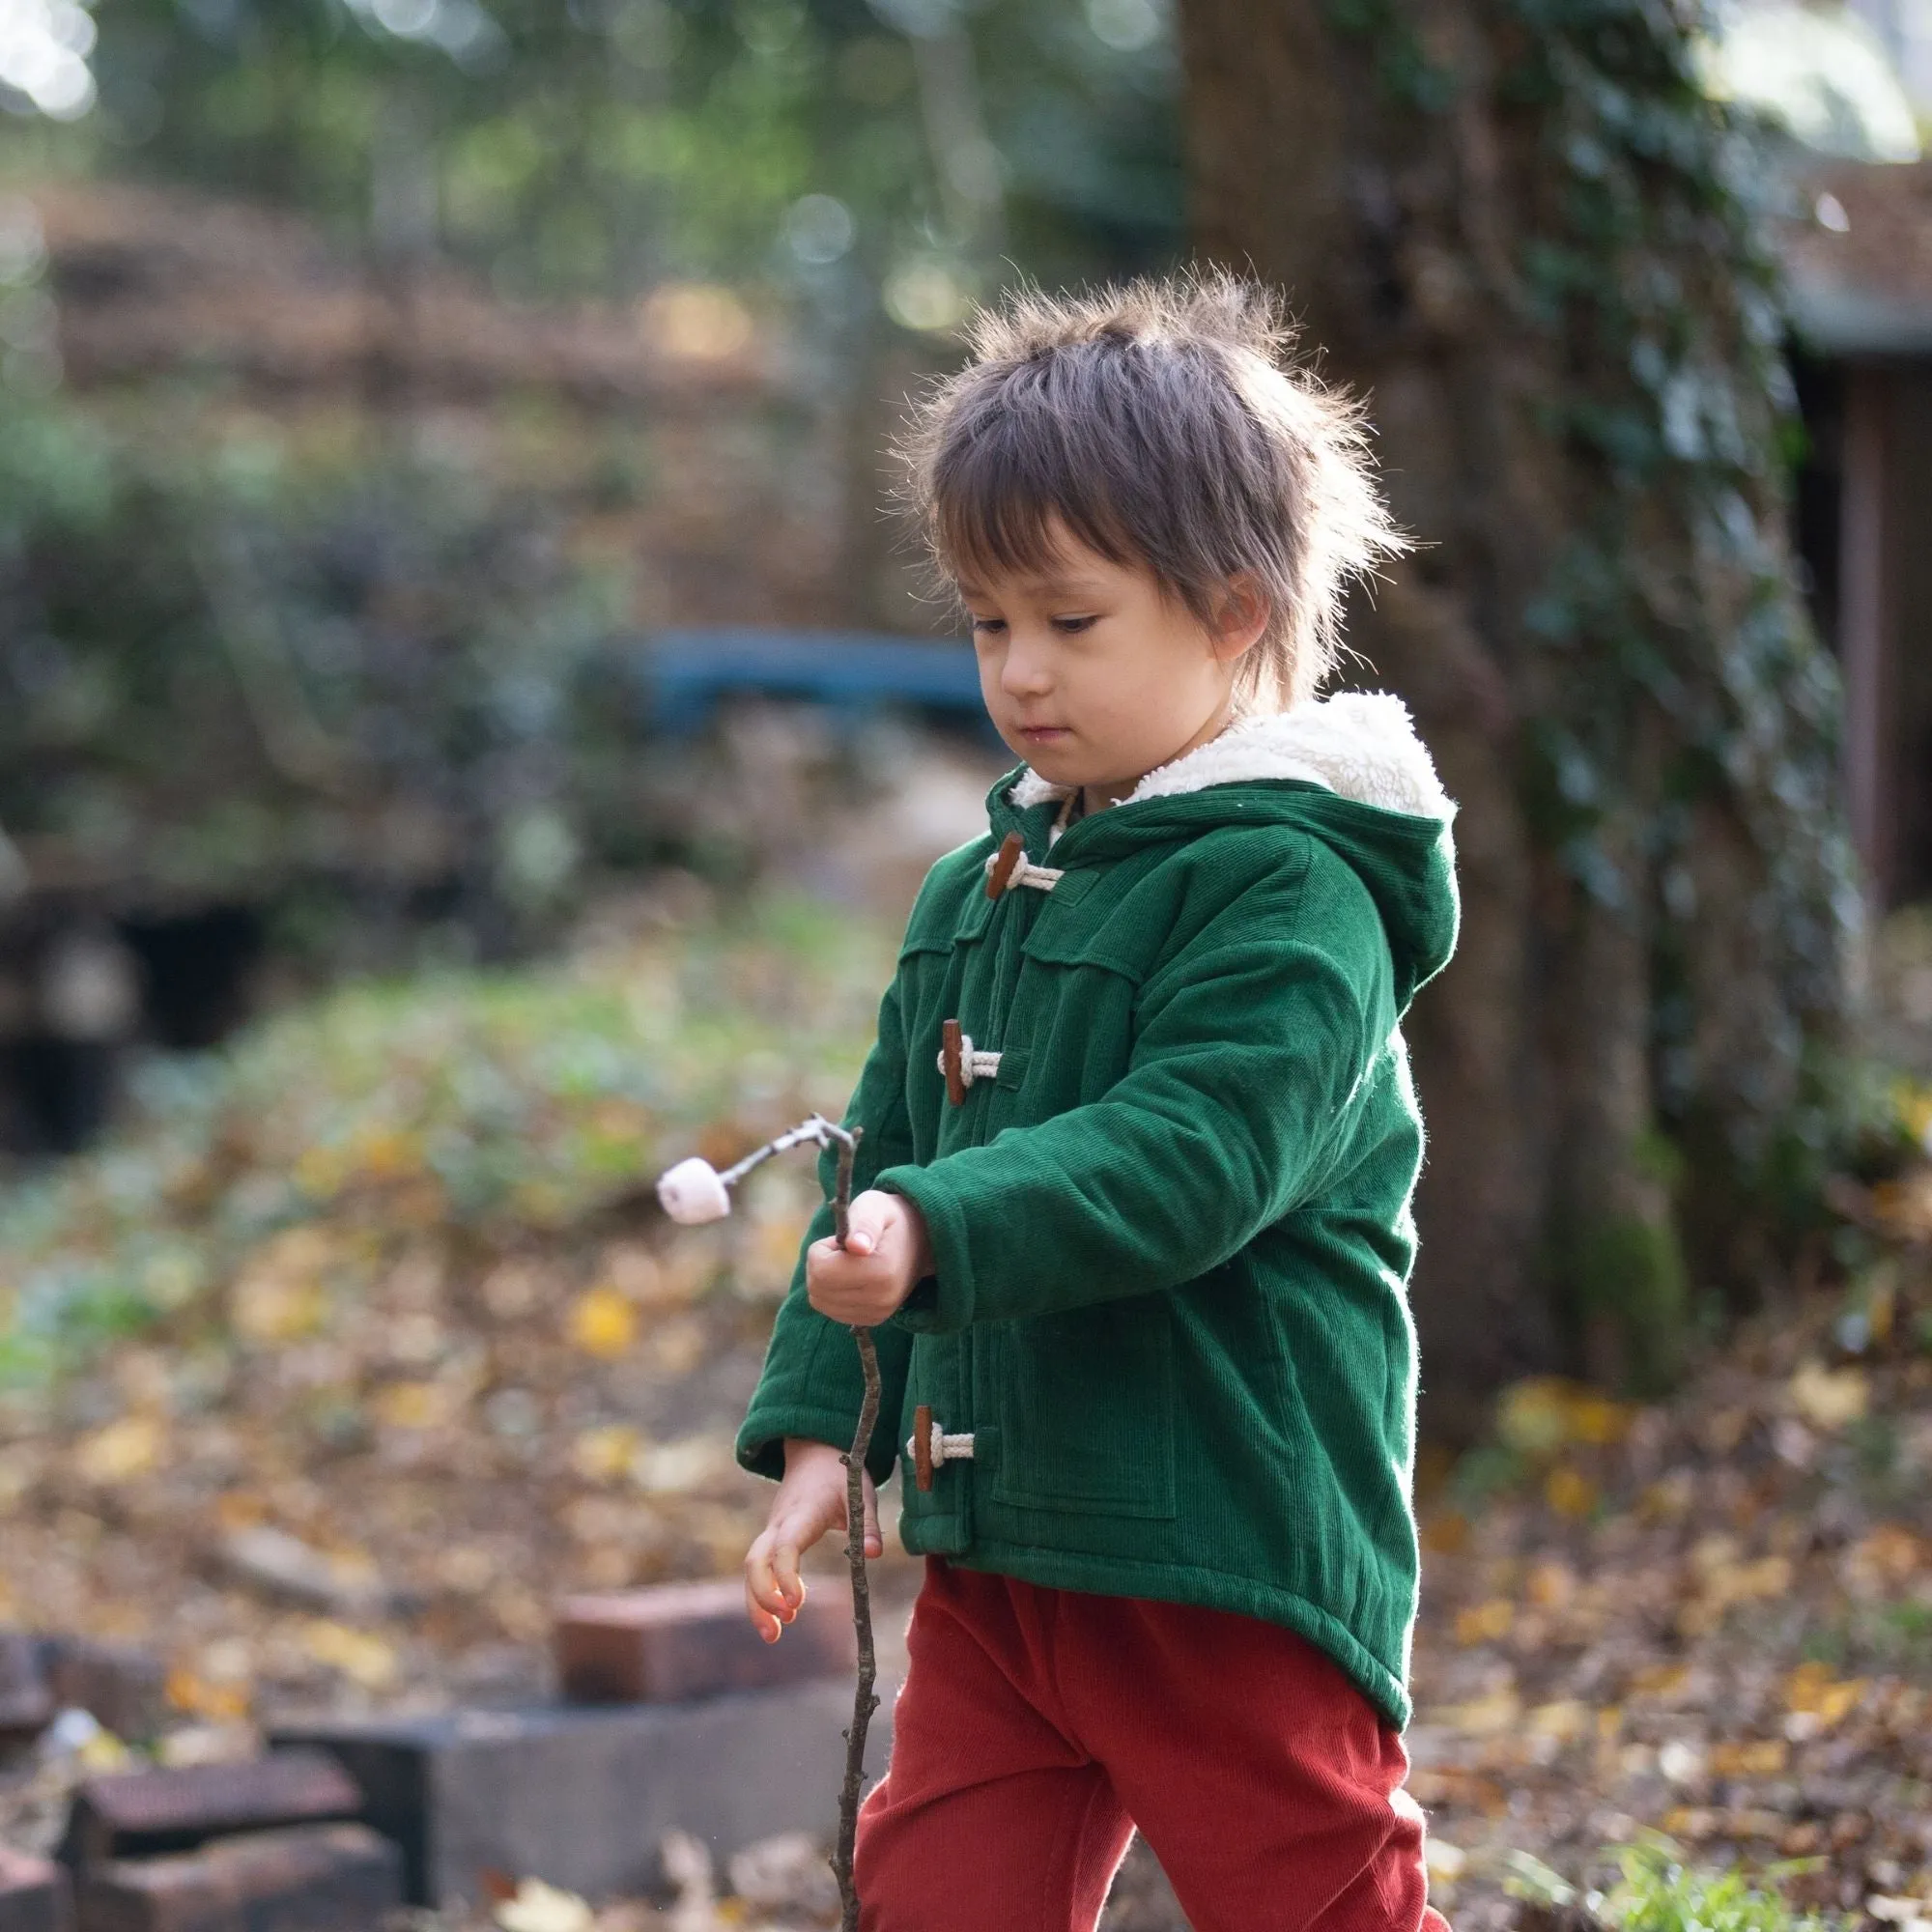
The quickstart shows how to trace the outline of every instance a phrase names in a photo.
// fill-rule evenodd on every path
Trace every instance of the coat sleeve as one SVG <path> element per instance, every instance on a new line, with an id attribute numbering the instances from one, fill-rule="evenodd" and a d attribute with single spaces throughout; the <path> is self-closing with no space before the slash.
<path id="1" fill-rule="evenodd" d="M 1358 880 L 1324 881 L 1319 908 L 1303 908 L 1304 874 L 1251 885 L 1142 985 L 1127 1072 L 1100 1098 L 926 1164 L 890 1167 L 872 1183 L 917 1204 L 928 1226 L 936 1268 L 898 1313 L 897 1325 L 931 1333 L 1169 1289 L 1215 1267 L 1317 1190 L 1368 1085 L 1365 1076 L 1393 1021 L 1388 954 L 1380 922 Z"/>
<path id="2" fill-rule="evenodd" d="M 834 1231 L 833 1194 L 837 1176 L 837 1149 L 822 1150 L 818 1172 L 825 1198 L 806 1233 L 787 1295 L 780 1308 L 760 1379 L 735 1445 L 738 1461 L 749 1470 L 776 1479 L 783 1474 L 783 1440 L 790 1435 L 851 1448 L 863 1397 L 863 1375 L 852 1331 L 814 1311 L 806 1297 L 805 1250 Z M 853 1193 L 868 1188 L 880 1169 L 913 1159 L 905 1094 L 905 1048 L 896 980 L 881 1001 L 877 1034 L 841 1124 L 865 1130 L 854 1161 Z M 883 1483 L 895 1467 L 897 1429 L 913 1339 L 905 1329 L 890 1322 L 873 1329 L 883 1385 L 881 1406 L 867 1462 L 875 1482 Z"/>

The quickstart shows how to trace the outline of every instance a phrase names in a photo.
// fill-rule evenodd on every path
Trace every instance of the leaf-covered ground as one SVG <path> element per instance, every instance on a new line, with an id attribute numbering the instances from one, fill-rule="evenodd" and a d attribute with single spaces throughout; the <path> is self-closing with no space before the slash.
<path id="1" fill-rule="evenodd" d="M 724 1161 L 810 1111 L 842 1107 L 892 955 L 887 927 L 790 901 L 723 923 L 648 904 L 559 968 L 350 988 L 257 1028 L 220 1057 L 148 1066 L 128 1126 L 98 1153 L 5 1190 L 0 1230 L 0 1622 L 149 1642 L 166 1657 L 173 1719 L 157 1749 L 177 1760 L 244 1749 L 276 1707 L 526 1697 L 543 1688 L 549 1605 L 557 1591 L 731 1571 L 763 1508 L 727 1450 L 816 1190 L 810 1160 L 769 1163 L 723 1227 L 672 1234 L 649 1201 L 649 1177 L 692 1150 Z M 1432 1814 L 1437 1891 L 1463 1932 L 1504 1925 L 1538 1892 L 1560 1924 L 1564 1887 L 1607 1883 L 1600 1848 L 1661 1829 L 1698 1861 L 1771 1870 L 1786 1896 L 1877 1925 L 1932 1925 L 1932 1168 L 1907 1159 L 1837 1189 L 1841 1226 L 1819 1285 L 1736 1336 L 1668 1405 L 1635 1408 L 1564 1382 L 1523 1383 L 1504 1397 L 1490 1446 L 1422 1472 L 1427 1584 L 1415 1663 L 1414 1790 Z M 510 1932 L 824 1923 L 823 1881 L 805 1847 L 774 1845 L 736 1871 L 711 1873 L 688 1845 L 668 1853 L 667 1903 L 587 1906 L 531 1886 L 494 1914 Z M 46 1843 L 74 1771 L 122 1747 L 98 1738 L 81 1752 L 0 1771 L 0 1842 Z M 1149 1857 L 1135 1854 L 1109 1909 L 1109 1932 L 1177 1932 L 1182 1923 Z M 1776 1925 L 1765 1900 L 1694 1905 L 1666 1901 L 1613 1908 L 1631 1927 Z M 1932 1127 L 1923 1089 L 1898 1089 L 1899 1145 Z M 902 1605 L 910 1565 L 886 1585 Z"/>
<path id="2" fill-rule="evenodd" d="M 183 1713 L 222 1721 L 272 1698 L 349 1687 L 375 1697 L 510 1667 L 499 1647 L 539 1641 L 554 1590 L 712 1573 L 737 1561 L 759 1498 L 732 1467 L 728 1445 L 817 1188 L 810 1160 L 768 1163 L 729 1223 L 670 1237 L 649 1196 L 650 1177 L 695 1148 L 723 1162 L 811 1111 L 843 1108 L 891 955 L 880 929 L 798 903 L 769 906 L 738 927 L 664 925 L 541 975 L 464 975 L 347 990 L 265 1026 L 207 1064 L 151 1065 L 140 1085 L 139 1118 L 105 1150 L 7 1193 L 0 1210 L 0 1614 L 38 1626 L 164 1644 Z M 277 1555 L 302 1574 L 278 1594 L 307 1614 L 269 1610 Z"/>

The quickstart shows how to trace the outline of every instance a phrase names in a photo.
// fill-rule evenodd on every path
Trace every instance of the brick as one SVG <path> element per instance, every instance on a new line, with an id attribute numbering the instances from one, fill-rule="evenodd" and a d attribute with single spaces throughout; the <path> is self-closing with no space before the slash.
<path id="1" fill-rule="evenodd" d="M 0 1932 L 71 1932 L 72 1922 L 68 1876 L 56 1863 L 0 1848 Z"/>
<path id="2" fill-rule="evenodd" d="M 822 1681 L 688 1703 L 461 1712 L 385 1719 L 327 1719 L 276 1728 L 273 1743 L 334 1750 L 363 1790 L 363 1819 L 402 1846 L 410 1902 L 442 1907 L 483 1900 L 489 1871 L 532 1876 L 589 1896 L 635 1893 L 656 1887 L 658 1843 L 667 1830 L 683 1829 L 708 1842 L 721 1861 L 753 1841 L 801 1829 L 828 1836 L 835 1831 L 852 1687 Z M 893 1686 L 884 1682 L 868 1738 L 867 1768 L 874 1779 L 884 1768 L 890 1745 Z"/>
<path id="3" fill-rule="evenodd" d="M 759 1690 L 826 1676 L 851 1677 L 857 1662 L 849 1590 L 820 1581 L 810 1590 L 797 1618 L 777 1644 L 765 1644 L 750 1627 L 741 1581 L 680 1584 L 568 1598 L 560 1605 L 554 1634 L 555 1660 L 562 1694 L 571 1701 L 589 1703 L 679 1701 L 726 1691 Z"/>
<path id="4" fill-rule="evenodd" d="M 192 1852 L 142 1860 L 113 1860 L 82 1874 L 77 1887 L 78 1932 L 369 1932 L 401 1903 L 401 1859 L 396 1847 L 360 1824 L 336 1824 L 266 1831 L 215 1841 Z"/>
<path id="5" fill-rule="evenodd" d="M 39 1642 L 21 1632 L 0 1632 L 0 1751 L 32 1742 L 50 1721 L 56 1709 L 51 1686 L 47 1683 Z"/>
<path id="6" fill-rule="evenodd" d="M 165 1666 L 157 1656 L 134 1647 L 110 1645 L 80 1638 L 50 1638 L 43 1649 L 47 1677 L 57 1707 L 85 1709 L 106 1729 L 126 1741 L 145 1741 L 157 1733 L 166 1718 Z"/>
<path id="7" fill-rule="evenodd" d="M 228 1833 L 355 1817 L 361 1795 L 335 1758 L 327 1753 L 289 1751 L 246 1761 L 100 1775 L 85 1779 L 76 1790 L 59 1855 L 64 1863 L 83 1867 L 102 1861 L 185 1851 Z"/>

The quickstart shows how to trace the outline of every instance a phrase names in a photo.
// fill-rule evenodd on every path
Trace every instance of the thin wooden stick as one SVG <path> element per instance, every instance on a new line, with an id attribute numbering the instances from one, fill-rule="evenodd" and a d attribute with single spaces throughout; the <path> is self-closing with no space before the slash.
<path id="1" fill-rule="evenodd" d="M 846 1456 L 848 1533 L 846 1550 L 851 1576 L 854 1619 L 858 1647 L 858 1671 L 853 1720 L 845 1735 L 848 1750 L 841 1793 L 839 1833 L 833 1861 L 841 1898 L 841 1932 L 858 1932 L 860 1903 L 853 1874 L 857 1820 L 864 1779 L 864 1757 L 869 1719 L 880 1704 L 875 1692 L 876 1663 L 865 1549 L 864 1478 L 867 1459 L 881 1402 L 881 1380 L 873 1336 L 867 1327 L 853 1327 L 864 1377 L 864 1397 L 853 1442 Z M 848 1139 L 841 1139 L 834 1202 L 836 1237 L 842 1248 L 849 1231 L 849 1200 L 854 1157 L 862 1130 L 853 1129 Z"/>

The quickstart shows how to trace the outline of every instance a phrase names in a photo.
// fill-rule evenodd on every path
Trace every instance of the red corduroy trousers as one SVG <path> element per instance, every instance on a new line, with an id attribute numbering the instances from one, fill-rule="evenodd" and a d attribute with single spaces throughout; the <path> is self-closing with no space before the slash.
<path id="1" fill-rule="evenodd" d="M 896 1705 L 890 1770 L 861 1810 L 856 1861 L 863 1932 L 1092 1932 L 1136 1825 L 1163 1865 L 1196 1932 L 1449 1932 L 1425 1898 L 1422 1813 L 1402 1787 L 1408 1764 L 1399 1735 L 1326 1655 L 1290 1631 L 1242 1614 L 1046 1588 L 929 1559 L 909 1630 L 910 1670 Z"/>

